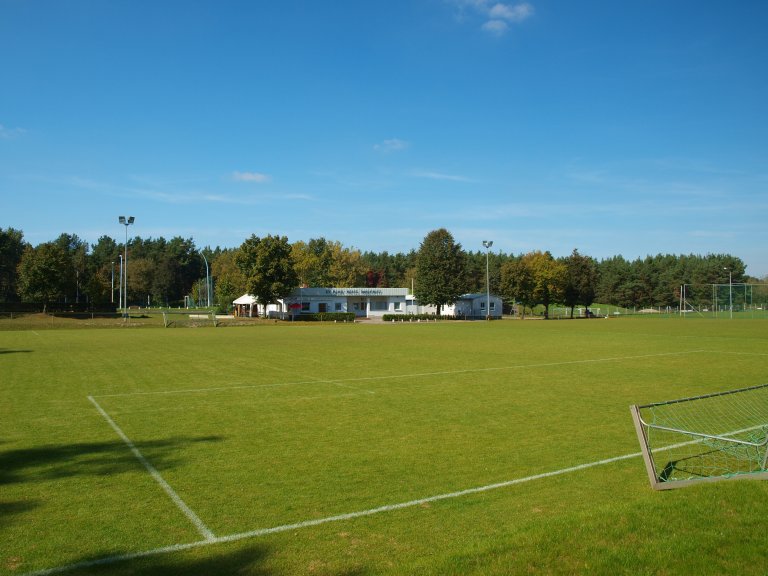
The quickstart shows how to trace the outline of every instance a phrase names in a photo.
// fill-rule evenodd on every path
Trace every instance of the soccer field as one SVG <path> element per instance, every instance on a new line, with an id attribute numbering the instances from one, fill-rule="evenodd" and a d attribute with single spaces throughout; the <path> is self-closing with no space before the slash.
<path id="1" fill-rule="evenodd" d="M 0 574 L 512 574 L 516 573 L 765 574 L 768 564 L 763 547 L 768 488 L 764 482 L 724 482 L 659 493 L 650 490 L 628 406 L 768 383 L 768 327 L 761 321 L 664 318 L 612 318 L 608 320 L 463 322 L 396 324 L 281 324 L 246 327 L 179 329 L 125 328 L 0 331 Z"/>

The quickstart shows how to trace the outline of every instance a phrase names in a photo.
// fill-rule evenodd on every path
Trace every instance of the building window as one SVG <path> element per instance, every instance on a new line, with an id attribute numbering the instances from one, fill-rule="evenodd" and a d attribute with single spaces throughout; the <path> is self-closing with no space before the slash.
<path id="1" fill-rule="evenodd" d="M 480 308 L 481 310 L 485 310 L 486 305 L 485 301 L 481 301 L 480 304 Z"/>
<path id="2" fill-rule="evenodd" d="M 336 312 L 340 312 L 342 309 L 342 307 L 341 302 L 336 302 L 335 305 L 335 310 Z"/>
<path id="3" fill-rule="evenodd" d="M 490 305 L 490 309 L 491 311 L 495 311 L 495 302 L 491 302 Z"/>
<path id="4" fill-rule="evenodd" d="M 310 303 L 308 302 L 302 302 L 301 304 L 301 308 L 302 312 L 309 312 L 310 310 Z"/>
<path id="5" fill-rule="evenodd" d="M 401 311 L 401 302 L 399 301 L 395 301 L 394 304 L 394 310 L 397 311 Z"/>
<path id="6" fill-rule="evenodd" d="M 371 304 L 371 310 L 378 311 L 386 311 L 387 309 L 387 302 L 385 301 L 372 301 Z"/>

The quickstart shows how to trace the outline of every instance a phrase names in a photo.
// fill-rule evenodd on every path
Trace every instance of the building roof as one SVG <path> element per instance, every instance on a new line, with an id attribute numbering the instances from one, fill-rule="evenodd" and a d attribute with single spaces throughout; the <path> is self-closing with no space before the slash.
<path id="1" fill-rule="evenodd" d="M 457 299 L 462 300 L 473 300 L 479 298 L 485 298 L 489 297 L 487 293 L 471 293 L 462 295 Z M 498 298 L 500 297 L 492 293 L 490 295 L 491 298 Z"/>

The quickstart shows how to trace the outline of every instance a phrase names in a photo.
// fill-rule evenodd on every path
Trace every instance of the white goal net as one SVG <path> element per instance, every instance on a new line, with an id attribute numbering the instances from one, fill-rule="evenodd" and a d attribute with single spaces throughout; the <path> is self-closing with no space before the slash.
<path id="1" fill-rule="evenodd" d="M 701 481 L 747 478 L 768 478 L 766 467 L 768 456 L 768 383 L 758 386 L 651 404 L 630 406 L 651 484 L 655 489 L 674 488 Z"/>

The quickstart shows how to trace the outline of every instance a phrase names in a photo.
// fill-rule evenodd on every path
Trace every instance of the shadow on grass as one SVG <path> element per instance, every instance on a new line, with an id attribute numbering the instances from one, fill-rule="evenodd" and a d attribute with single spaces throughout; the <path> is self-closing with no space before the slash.
<path id="1" fill-rule="evenodd" d="M 47 481 L 83 475 L 111 475 L 144 468 L 140 462 L 124 442 L 118 440 L 109 442 L 80 443 L 61 445 L 50 445 L 0 452 L 0 485 L 16 483 Z M 180 460 L 180 449 L 193 443 L 208 442 L 218 442 L 224 439 L 218 435 L 192 438 L 179 437 L 161 440 L 134 443 L 136 447 L 152 464 L 159 471 L 175 466 Z"/>
<path id="2" fill-rule="evenodd" d="M 9 523 L 12 516 L 23 513 L 38 507 L 37 501 L 0 501 L 0 528 Z"/>
<path id="3" fill-rule="evenodd" d="M 0 355 L 6 354 L 21 353 L 29 353 L 33 352 L 33 350 L 25 349 L 0 349 Z"/>
<path id="4" fill-rule="evenodd" d="M 193 551 L 165 555 L 149 556 L 143 558 L 113 562 L 99 558 L 85 559 L 72 566 L 73 570 L 64 570 L 61 574 L 71 574 L 96 576 L 263 576 L 283 574 L 306 573 L 314 571 L 309 565 L 303 569 L 295 566 L 290 572 L 265 565 L 270 551 L 265 545 L 250 545 L 245 548 L 232 552 L 216 552 L 211 548 L 201 548 Z M 361 576 L 369 572 L 358 567 L 335 572 L 319 571 L 324 574 L 332 574 L 336 576 Z M 204 556 L 195 558 L 188 558 L 189 555 Z M 100 564 L 88 566 L 91 562 Z"/>

